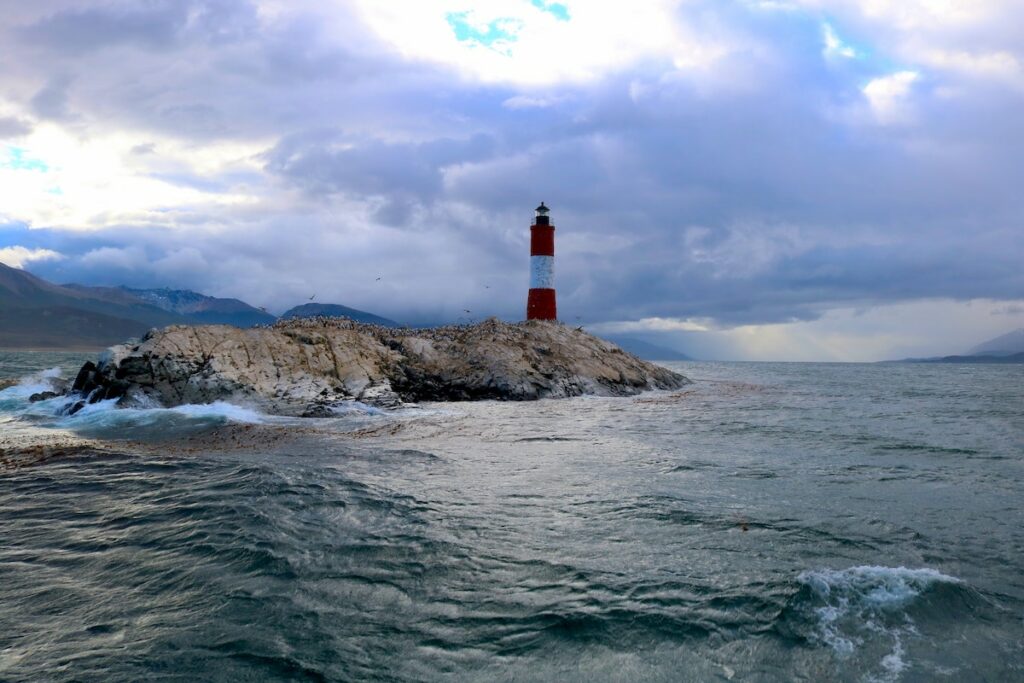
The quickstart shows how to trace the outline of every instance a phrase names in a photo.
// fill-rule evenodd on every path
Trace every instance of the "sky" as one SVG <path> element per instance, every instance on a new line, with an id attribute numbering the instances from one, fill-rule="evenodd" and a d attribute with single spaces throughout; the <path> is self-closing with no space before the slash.
<path id="1" fill-rule="evenodd" d="M 314 297 L 416 324 L 525 315 L 531 211 L 543 199 L 553 211 L 560 318 L 598 333 L 636 335 L 705 359 L 865 361 L 956 353 L 1024 324 L 1024 4 L 1016 0 L 637 0 L 628 3 L 534 0 L 0 0 L 0 261 L 60 283 L 174 287 L 239 298 L 277 313 Z"/>

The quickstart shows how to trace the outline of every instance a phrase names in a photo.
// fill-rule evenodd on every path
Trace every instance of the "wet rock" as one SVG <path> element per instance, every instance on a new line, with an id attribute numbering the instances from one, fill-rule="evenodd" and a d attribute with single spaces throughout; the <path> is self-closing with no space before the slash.
<path id="1" fill-rule="evenodd" d="M 359 393 L 358 400 L 362 403 L 376 407 L 383 408 L 392 408 L 399 407 L 403 403 L 400 396 L 393 390 L 389 380 L 383 379 L 367 386 Z"/>
<path id="2" fill-rule="evenodd" d="M 54 398 L 60 395 L 56 392 L 52 391 L 45 391 L 31 394 L 28 400 L 33 403 L 50 399 Z"/>
<path id="3" fill-rule="evenodd" d="M 81 392 L 90 381 L 97 368 L 96 364 L 91 361 L 87 361 L 79 371 L 72 386 L 72 391 Z"/>

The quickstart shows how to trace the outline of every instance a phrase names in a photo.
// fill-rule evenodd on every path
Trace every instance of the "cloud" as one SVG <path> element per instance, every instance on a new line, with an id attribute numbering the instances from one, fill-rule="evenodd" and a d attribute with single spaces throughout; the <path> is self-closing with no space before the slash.
<path id="1" fill-rule="evenodd" d="M 32 125 L 26 120 L 15 117 L 8 117 L 0 116 L 0 140 L 19 137 L 31 133 L 33 129 Z"/>
<path id="2" fill-rule="evenodd" d="M 794 0 L 788 3 L 643 1 L 627 11 L 600 3 L 485 0 L 462 18 L 486 38 L 492 24 L 512 37 L 498 53 L 470 36 L 461 42 L 446 17 L 468 11 L 464 2 L 412 3 L 211 0 L 153 1 L 42 0 L 17 4 L 0 18 L 0 134 L 16 135 L 21 162 L 0 164 L 0 213 L 14 228 L 0 229 L 0 247 L 51 250 L 67 258 L 30 264 L 56 281 L 188 287 L 284 310 L 312 293 L 410 322 L 455 319 L 463 308 L 518 319 L 524 307 L 531 209 L 542 199 L 554 208 L 560 308 L 568 318 L 661 334 L 713 335 L 738 355 L 756 353 L 750 339 L 771 337 L 821 358 L 851 353 L 826 339 L 833 311 L 974 300 L 1014 302 L 1024 297 L 1020 158 L 1024 153 L 1021 11 L 1014 3 L 879 3 L 872 0 Z M 703 326 L 709 331 L 653 329 L 662 326 Z M 878 318 L 899 327 L 899 316 Z"/>
<path id="3" fill-rule="evenodd" d="M 74 80 L 69 76 L 65 74 L 50 79 L 48 83 L 35 94 L 30 101 L 32 113 L 41 118 L 62 120 L 70 120 L 75 117 L 70 108 L 68 90 Z"/>
<path id="4" fill-rule="evenodd" d="M 873 79 L 863 88 L 863 92 L 869 103 L 876 118 L 880 123 L 887 124 L 900 123 L 909 121 L 912 115 L 908 100 L 912 85 L 919 79 L 919 73 L 912 71 L 902 71 Z"/>
<path id="5" fill-rule="evenodd" d="M 17 245 L 0 248 L 0 262 L 15 268 L 24 268 L 26 264 L 35 262 L 59 260 L 65 257 L 63 255 L 55 251 L 47 249 L 29 249 L 22 246 Z"/>
<path id="6" fill-rule="evenodd" d="M 834 28 L 829 23 L 825 22 L 822 27 L 824 46 L 823 52 L 826 57 L 840 57 L 852 59 L 858 56 L 857 50 L 843 42 L 836 33 Z"/>

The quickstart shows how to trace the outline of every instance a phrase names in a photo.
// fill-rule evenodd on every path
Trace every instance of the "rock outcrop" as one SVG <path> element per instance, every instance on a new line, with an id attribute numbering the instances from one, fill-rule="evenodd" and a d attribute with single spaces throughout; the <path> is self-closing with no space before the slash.
<path id="1" fill-rule="evenodd" d="M 81 395 L 80 404 L 114 398 L 127 405 L 176 405 L 224 400 L 252 405 L 267 413 L 284 415 L 329 416 L 353 400 L 389 408 L 409 401 L 520 400 L 583 395 L 629 395 L 652 389 L 675 389 L 690 381 L 667 369 L 643 361 L 586 332 L 557 323 L 535 321 L 511 324 L 492 319 L 473 325 L 418 329 L 394 329 L 336 318 L 309 318 L 281 321 L 272 326 L 244 329 L 227 326 L 173 326 L 147 334 L 139 343 L 111 347 L 96 364 L 86 363 L 71 389 Z"/>

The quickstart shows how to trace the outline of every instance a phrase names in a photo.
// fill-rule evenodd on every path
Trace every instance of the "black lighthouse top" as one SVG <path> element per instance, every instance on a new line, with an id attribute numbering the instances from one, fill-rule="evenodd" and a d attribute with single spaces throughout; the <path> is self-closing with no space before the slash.
<path id="1" fill-rule="evenodd" d="M 535 225 L 549 225 L 549 218 L 547 214 L 549 213 L 549 208 L 545 206 L 543 200 L 540 205 L 535 209 L 536 215 Z"/>

